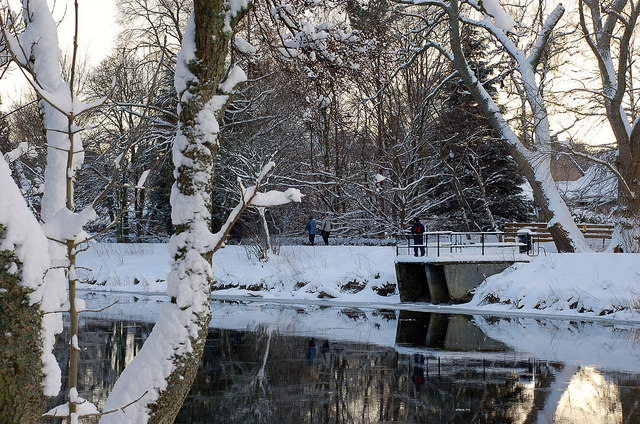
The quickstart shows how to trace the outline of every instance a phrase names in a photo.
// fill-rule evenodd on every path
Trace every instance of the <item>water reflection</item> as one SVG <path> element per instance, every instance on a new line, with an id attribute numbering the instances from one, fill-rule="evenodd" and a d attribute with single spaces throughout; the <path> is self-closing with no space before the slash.
<path id="1" fill-rule="evenodd" d="M 636 406 L 640 393 L 640 372 L 628 363 L 637 361 L 637 353 L 631 359 L 612 367 L 610 359 L 620 356 L 613 351 L 635 348 L 635 329 L 592 323 L 575 323 L 550 320 L 487 319 L 482 317 L 419 312 L 257 304 L 233 302 L 214 304 L 214 321 L 207 340 L 201 368 L 176 422 L 181 423 L 369 423 L 389 422 L 428 423 L 605 423 L 640 422 L 640 412 Z M 81 344 L 83 348 L 81 394 L 102 406 L 116 376 L 138 351 L 153 325 L 125 318 L 130 305 L 120 311 L 112 310 L 110 319 L 85 318 L 82 322 Z M 587 350 L 577 336 L 580 332 L 586 337 L 594 337 L 600 343 L 607 339 L 607 348 L 594 344 L 590 354 L 577 351 L 571 360 L 571 352 L 576 346 Z M 64 336 L 58 343 L 61 348 L 66 343 Z"/>

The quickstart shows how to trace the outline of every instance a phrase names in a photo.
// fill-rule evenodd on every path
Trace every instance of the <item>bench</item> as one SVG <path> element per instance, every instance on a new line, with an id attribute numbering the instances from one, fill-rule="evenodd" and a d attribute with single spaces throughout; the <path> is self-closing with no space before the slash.
<path id="1" fill-rule="evenodd" d="M 523 229 L 529 229 L 534 237 L 540 242 L 552 242 L 553 240 L 547 228 L 547 223 L 541 223 L 506 223 L 504 227 L 505 241 L 515 241 L 517 238 L 517 231 Z M 587 239 L 602 239 L 604 241 L 611 238 L 614 226 L 610 224 L 576 223 L 577 226 Z"/>

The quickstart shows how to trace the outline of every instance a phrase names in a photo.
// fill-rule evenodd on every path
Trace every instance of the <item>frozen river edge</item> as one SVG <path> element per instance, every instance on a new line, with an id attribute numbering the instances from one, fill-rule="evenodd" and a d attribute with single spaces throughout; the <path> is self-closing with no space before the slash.
<path id="1" fill-rule="evenodd" d="M 278 255 L 274 255 L 266 263 L 253 258 L 250 247 L 228 246 L 214 255 L 214 274 L 217 282 L 212 298 L 216 299 L 373 308 L 506 316 L 574 319 L 603 322 L 640 323 L 640 255 L 599 253 L 565 254 L 553 253 L 538 257 L 528 264 L 518 264 L 502 273 L 488 278 L 477 290 L 472 302 L 455 305 L 401 304 L 398 294 L 392 290 L 395 285 L 395 247 L 343 246 L 282 246 Z M 81 284 L 84 290 L 145 294 L 162 294 L 166 287 L 165 279 L 169 269 L 169 261 L 166 244 L 123 244 L 99 243 L 80 255 L 79 262 L 84 269 L 81 276 L 87 283 Z"/>

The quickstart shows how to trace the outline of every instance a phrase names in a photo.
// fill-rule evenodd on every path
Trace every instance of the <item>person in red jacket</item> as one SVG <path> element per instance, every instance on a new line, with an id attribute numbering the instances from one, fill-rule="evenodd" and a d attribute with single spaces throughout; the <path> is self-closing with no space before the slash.
<path id="1" fill-rule="evenodd" d="M 414 252 L 414 256 L 418 257 L 418 250 L 420 250 L 420 256 L 425 256 L 425 252 L 424 239 L 423 235 L 425 231 L 424 225 L 420 222 L 419 218 L 415 218 L 413 226 L 411 228 L 411 232 L 413 235 Z"/>

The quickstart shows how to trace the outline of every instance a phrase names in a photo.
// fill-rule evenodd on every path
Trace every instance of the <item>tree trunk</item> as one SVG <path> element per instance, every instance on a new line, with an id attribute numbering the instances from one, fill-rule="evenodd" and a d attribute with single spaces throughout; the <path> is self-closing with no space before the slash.
<path id="1" fill-rule="evenodd" d="M 612 249 L 619 245 L 625 252 L 634 253 L 640 252 L 640 139 L 640 124 L 636 123 L 630 135 L 628 143 L 620 143 L 619 154 L 617 160 L 617 167 L 631 193 L 624 187 L 622 182 L 619 183 L 617 209 L 615 214 L 617 227 L 616 236 L 612 243 Z"/>
<path id="2" fill-rule="evenodd" d="M 599 0 L 580 0 L 579 4 L 580 24 L 585 40 L 591 49 L 597 61 L 602 84 L 601 99 L 606 111 L 606 115 L 616 140 L 618 150 L 614 167 L 618 172 L 618 195 L 617 208 L 614 215 L 616 225 L 609 249 L 621 248 L 627 252 L 640 252 L 640 157 L 640 127 L 633 108 L 633 97 L 628 97 L 632 87 L 632 79 L 633 46 L 637 23 L 640 18 L 640 0 L 618 1 L 606 5 Z M 632 104 L 631 110 L 624 106 L 627 100 Z M 585 13 L 585 4 L 590 14 Z"/>
<path id="3" fill-rule="evenodd" d="M 200 363 L 211 317 L 210 295 L 213 278 L 212 256 L 216 247 L 211 240 L 212 181 L 216 155 L 218 151 L 218 122 L 227 106 L 230 94 L 221 91 L 220 84 L 225 76 L 227 55 L 233 29 L 246 12 L 246 7 L 231 16 L 223 0 L 196 0 L 177 63 L 175 82 L 180 101 L 178 130 L 173 145 L 173 155 L 176 179 L 171 195 L 172 217 L 175 228 L 169 247 L 172 264 L 167 280 L 167 293 L 171 298 L 171 304 L 165 305 L 149 338 L 139 353 L 118 380 L 106 404 L 106 410 L 115 409 L 134 402 L 126 411 L 103 416 L 101 423 L 172 423 L 177 415 L 194 379 Z"/>
<path id="4" fill-rule="evenodd" d="M 471 69 L 463 52 L 460 31 L 458 0 L 452 0 L 446 9 L 450 26 L 451 60 L 470 92 L 478 102 L 480 108 L 493 128 L 506 144 L 510 153 L 524 174 L 532 189 L 541 220 L 547 222 L 558 252 L 591 251 L 584 237 L 577 227 L 565 202 L 561 197 L 550 172 L 550 156 L 548 143 L 550 139 L 548 120 L 543 98 L 536 88 L 536 77 L 532 63 L 527 59 L 523 59 L 519 56 L 526 57 L 523 52 L 518 50 L 520 56 L 514 55 L 518 62 L 518 68 L 525 83 L 527 101 L 533 110 L 536 121 L 535 127 L 538 146 L 525 146 L 510 127 L 491 96 Z M 553 17 L 559 20 L 562 10 L 557 9 Z M 512 50 L 516 46 L 509 45 Z"/>
<path id="5" fill-rule="evenodd" d="M 0 252 L 0 323 L 0 392 L 0 423 L 34 423 L 39 421 L 46 406 L 46 400 L 43 390 L 42 356 L 43 348 L 41 335 L 43 315 L 39 303 L 31 305 L 30 298 L 31 291 L 20 285 L 22 264 L 16 256 L 14 251 L 5 250 Z M 13 273 L 7 272 L 13 265 L 17 264 L 19 272 Z M 0 224 L 0 241 L 4 238 L 5 228 Z"/>

